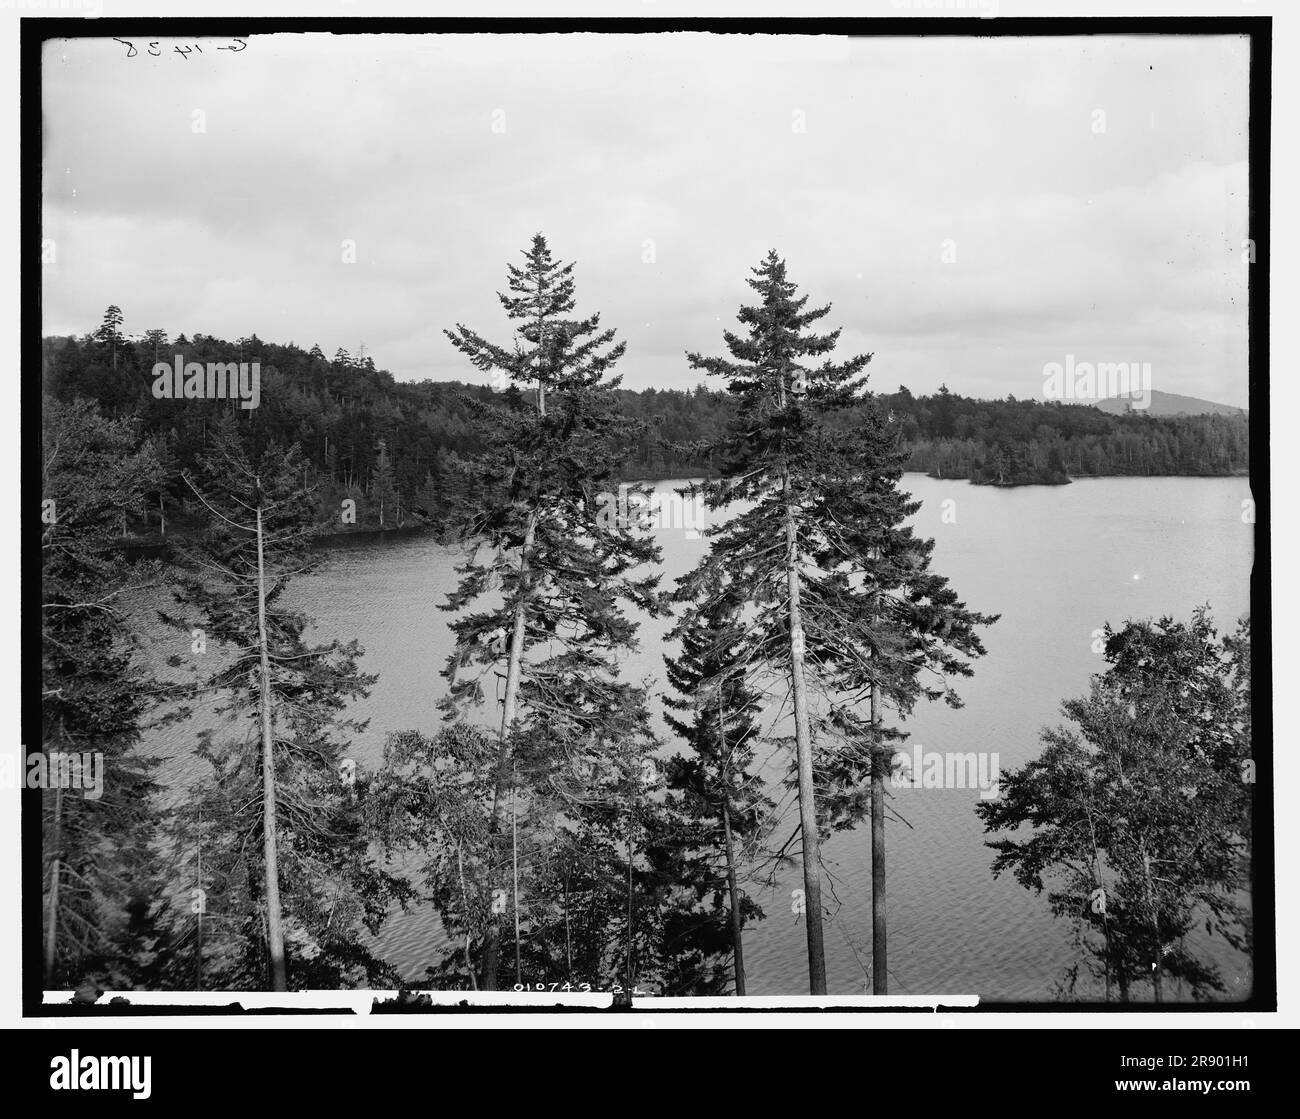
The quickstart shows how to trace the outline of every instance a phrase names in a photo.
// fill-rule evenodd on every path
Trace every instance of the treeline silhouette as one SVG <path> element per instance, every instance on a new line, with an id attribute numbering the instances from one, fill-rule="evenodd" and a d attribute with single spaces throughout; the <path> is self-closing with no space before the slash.
<path id="1" fill-rule="evenodd" d="M 263 341 L 255 335 L 230 341 L 203 334 L 170 336 L 159 328 L 134 337 L 123 333 L 121 311 L 111 306 L 98 330 L 80 337 L 54 336 L 44 339 L 44 386 L 46 394 L 65 403 L 81 397 L 95 403 L 106 417 L 136 419 L 139 438 L 151 440 L 169 468 L 166 480 L 152 496 L 148 524 L 132 523 L 132 536 L 183 524 L 191 511 L 182 472 L 194 470 L 219 416 L 235 410 L 248 428 L 250 412 L 232 400 L 155 400 L 152 371 L 156 362 L 258 362 L 261 375 L 259 430 L 286 444 L 299 443 L 309 481 L 319 483 L 320 502 L 332 510 L 348 498 L 355 502 L 355 527 L 386 527 L 439 522 L 450 502 L 455 461 L 482 452 L 471 416 L 476 405 L 499 397 L 518 410 L 533 404 L 514 383 L 504 390 L 456 381 L 400 382 L 366 355 Z M 1111 415 L 1089 406 L 1019 399 L 980 400 L 941 389 L 937 394 L 917 396 L 902 388 L 873 396 L 900 434 L 908 471 L 990 485 L 1066 484 L 1072 477 L 1245 474 L 1248 466 L 1248 423 L 1245 415 L 1150 416 L 1139 413 Z M 621 465 L 625 481 L 716 475 L 718 465 L 707 452 L 732 419 L 734 405 L 728 393 L 699 386 L 693 389 L 614 389 L 624 414 L 648 425 Z M 863 425 L 865 404 L 835 419 L 847 428 Z"/>

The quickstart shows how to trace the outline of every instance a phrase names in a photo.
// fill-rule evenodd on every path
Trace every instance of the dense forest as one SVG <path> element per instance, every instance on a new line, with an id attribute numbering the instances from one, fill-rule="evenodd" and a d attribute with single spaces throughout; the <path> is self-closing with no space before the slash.
<path id="1" fill-rule="evenodd" d="M 868 354 L 836 355 L 840 332 L 816 329 L 831 308 L 810 306 L 773 250 L 745 278 L 754 295 L 718 352 L 687 354 L 685 364 L 721 387 L 691 392 L 624 392 L 614 371 L 626 348 L 596 315 L 574 318 L 575 278 L 539 234 L 509 271 L 504 324 L 484 334 L 458 323 L 445 336 L 471 367 L 500 376 L 502 391 L 451 384 L 398 384 L 366 357 L 207 337 L 126 339 L 117 307 L 90 338 L 48 340 L 42 432 L 42 750 L 28 759 L 42 806 L 42 942 L 45 988 L 295 989 L 385 987 L 746 994 L 745 931 L 767 917 L 757 900 L 782 868 L 802 871 L 789 911 L 806 930 L 808 991 L 828 992 L 824 933 L 835 885 L 818 852 L 832 833 L 863 827 L 871 862 L 871 990 L 888 994 L 887 788 L 913 711 L 935 701 L 957 708 L 998 616 L 968 609 L 911 523 L 920 506 L 900 486 L 910 467 L 1007 486 L 1041 473 L 1229 472 L 1245 467 L 1245 420 L 1106 417 L 1095 409 L 867 392 Z M 1164 998 L 1172 979 L 1198 999 L 1223 994 L 1223 977 L 1187 937 L 1196 928 L 1248 949 L 1252 779 L 1249 622 L 1220 638 L 1205 611 L 1188 621 L 1133 621 L 1105 630 L 1106 667 L 996 802 L 980 802 L 995 874 L 1010 873 L 1076 929 L 1075 979 L 1122 1001 Z M 350 504 L 371 524 L 436 519 L 456 540 L 456 580 L 432 626 L 447 627 L 451 650 L 417 724 L 387 735 L 380 764 L 362 768 L 351 755 L 364 727 L 350 708 L 374 687 L 357 640 L 292 607 L 291 585 L 327 561 L 310 543 Z M 644 523 L 600 500 L 620 478 L 702 474 L 696 490 L 715 517 L 699 564 L 666 587 L 659 543 Z M 260 404 L 153 398 L 149 372 L 175 348 L 189 360 L 261 363 Z M 222 718 L 193 743 L 205 776 L 167 801 L 142 735 L 202 705 Z M 402 975 L 379 955 L 384 923 L 413 904 L 437 912 L 445 935 L 421 976 Z M 128 597 L 146 585 L 166 593 L 160 620 L 183 634 L 192 655 L 169 658 L 182 678 L 153 679 Z M 625 675 L 643 617 L 673 618 L 664 655 L 668 695 Z M 187 531 L 163 555 L 139 558 L 121 536 L 180 514 Z M 48 777 L 75 772 L 97 758 L 102 788 Z M 652 706 L 662 697 L 672 741 L 656 734 Z"/>
<path id="2" fill-rule="evenodd" d="M 520 385 L 510 381 L 503 391 L 461 382 L 398 382 L 369 355 L 265 342 L 254 335 L 231 342 L 201 334 L 171 338 L 162 328 L 131 337 L 123 331 L 123 313 L 114 305 L 94 332 L 82 337 L 49 337 L 44 340 L 44 388 L 57 400 L 87 399 L 109 418 L 135 418 L 140 439 L 149 439 L 172 469 L 127 532 L 144 537 L 186 520 L 193 505 L 179 472 L 193 469 L 220 414 L 235 410 L 247 428 L 251 412 L 228 400 L 191 400 L 182 408 L 151 393 L 155 362 L 258 362 L 261 370 L 258 428 L 281 443 L 299 443 L 307 476 L 319 486 L 321 506 L 336 510 L 344 499 L 355 502 L 355 518 L 334 527 L 383 527 L 444 521 L 453 498 L 448 489 L 456 460 L 480 454 L 484 445 L 473 420 L 474 407 L 497 398 L 516 412 L 530 406 Z M 933 396 L 915 396 L 904 387 L 874 397 L 902 441 L 906 470 L 991 485 L 1064 484 L 1072 478 L 1114 475 L 1229 475 L 1247 472 L 1249 423 L 1244 415 L 1154 417 L 1135 413 L 1112 415 L 1084 405 L 1028 400 L 978 400 L 943 388 Z M 719 464 L 710 451 L 734 415 L 735 402 L 727 392 L 701 385 L 692 390 L 613 388 L 622 413 L 644 425 L 617 468 L 621 481 L 716 475 Z M 850 432 L 864 427 L 864 403 L 855 403 L 827 422 Z"/>

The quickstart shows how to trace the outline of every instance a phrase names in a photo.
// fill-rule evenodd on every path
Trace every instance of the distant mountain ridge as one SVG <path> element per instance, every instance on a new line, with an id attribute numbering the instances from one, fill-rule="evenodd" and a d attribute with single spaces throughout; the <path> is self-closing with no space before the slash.
<path id="1" fill-rule="evenodd" d="M 1094 406 L 1107 414 L 1120 415 L 1130 412 L 1142 412 L 1155 416 L 1200 415 L 1247 415 L 1246 409 L 1183 395 L 1151 390 L 1149 406 L 1142 408 L 1133 407 L 1134 395 L 1123 395 L 1098 401 Z"/>

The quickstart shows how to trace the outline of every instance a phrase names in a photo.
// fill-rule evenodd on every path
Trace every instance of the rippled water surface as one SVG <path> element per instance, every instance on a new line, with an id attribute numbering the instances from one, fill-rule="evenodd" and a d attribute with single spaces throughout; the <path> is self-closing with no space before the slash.
<path id="1" fill-rule="evenodd" d="M 1240 511 L 1249 491 L 1245 479 L 1133 478 L 1076 481 L 1068 486 L 1001 490 L 908 474 L 905 486 L 923 503 L 915 524 L 936 541 L 934 564 L 971 608 L 1002 617 L 984 636 L 988 654 L 960 688 L 966 706 L 956 711 L 937 704 L 917 711 L 906 727 L 926 750 L 995 753 L 1004 772 L 1036 755 L 1040 727 L 1057 721 L 1060 700 L 1086 692 L 1089 676 L 1104 667 L 1092 649 L 1095 629 L 1133 617 L 1188 616 L 1196 605 L 1208 602 L 1221 631 L 1247 610 L 1253 543 Z M 993 1000 L 1049 998 L 1072 957 L 1066 927 L 1050 917 L 1046 904 L 1007 878 L 994 881 L 972 790 L 897 789 L 893 805 L 910 826 L 888 825 L 888 870 L 891 991 L 902 993 L 974 993 Z M 352 754 L 365 765 L 378 765 L 388 731 L 436 727 L 450 636 L 441 606 L 454 583 L 457 552 L 423 537 L 391 536 L 332 540 L 320 571 L 296 584 L 293 597 L 317 622 L 321 636 L 358 637 L 367 651 L 362 665 L 380 679 L 356 713 L 371 722 Z M 870 855 L 866 828 L 835 836 L 824 849 L 837 909 L 825 932 L 831 992 L 870 990 Z M 745 950 L 750 994 L 807 992 L 804 931 L 789 902 L 800 873 L 795 869 L 759 897 L 768 919 L 747 930 Z M 382 952 L 413 979 L 421 976 L 443 940 L 436 915 L 423 910 L 395 916 L 381 937 Z M 163 776 L 177 791 L 202 773 L 192 751 L 199 718 L 154 737 L 148 745 L 169 757 Z M 678 523 L 658 526 L 667 585 L 699 560 L 706 543 Z M 670 622 L 645 620 L 639 650 L 627 663 L 631 677 L 653 676 L 662 688 L 663 636 Z M 1244 958 L 1211 942 L 1232 993 L 1246 994 L 1250 976 Z M 188 638 L 158 629 L 157 659 L 188 651 Z"/>

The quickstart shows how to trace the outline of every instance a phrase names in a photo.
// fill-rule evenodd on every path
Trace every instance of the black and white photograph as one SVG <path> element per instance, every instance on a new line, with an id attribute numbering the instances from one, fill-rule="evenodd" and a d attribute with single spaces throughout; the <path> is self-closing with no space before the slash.
<path id="1" fill-rule="evenodd" d="M 1278 1009 L 1274 748 L 1270 537 L 1268 232 L 1272 19 L 1267 5 L 1227 5 L 1222 19 L 1020 20 L 988 3 L 879 3 L 849 19 L 694 20 L 632 4 L 593 20 L 370 19 L 359 3 L 285 18 L 91 18 L 23 19 L 22 739 L 4 783 L 23 792 L 22 967 L 25 1013 L 274 1013 L 463 1014 L 689 1014 L 912 1011 L 961 1029 L 968 1014 L 1200 1016 Z M 75 1050 L 48 1074 L 51 1089 L 106 1086 Z M 1251 1069 L 1180 1067 L 1172 1076 L 1248 1077 Z"/>

